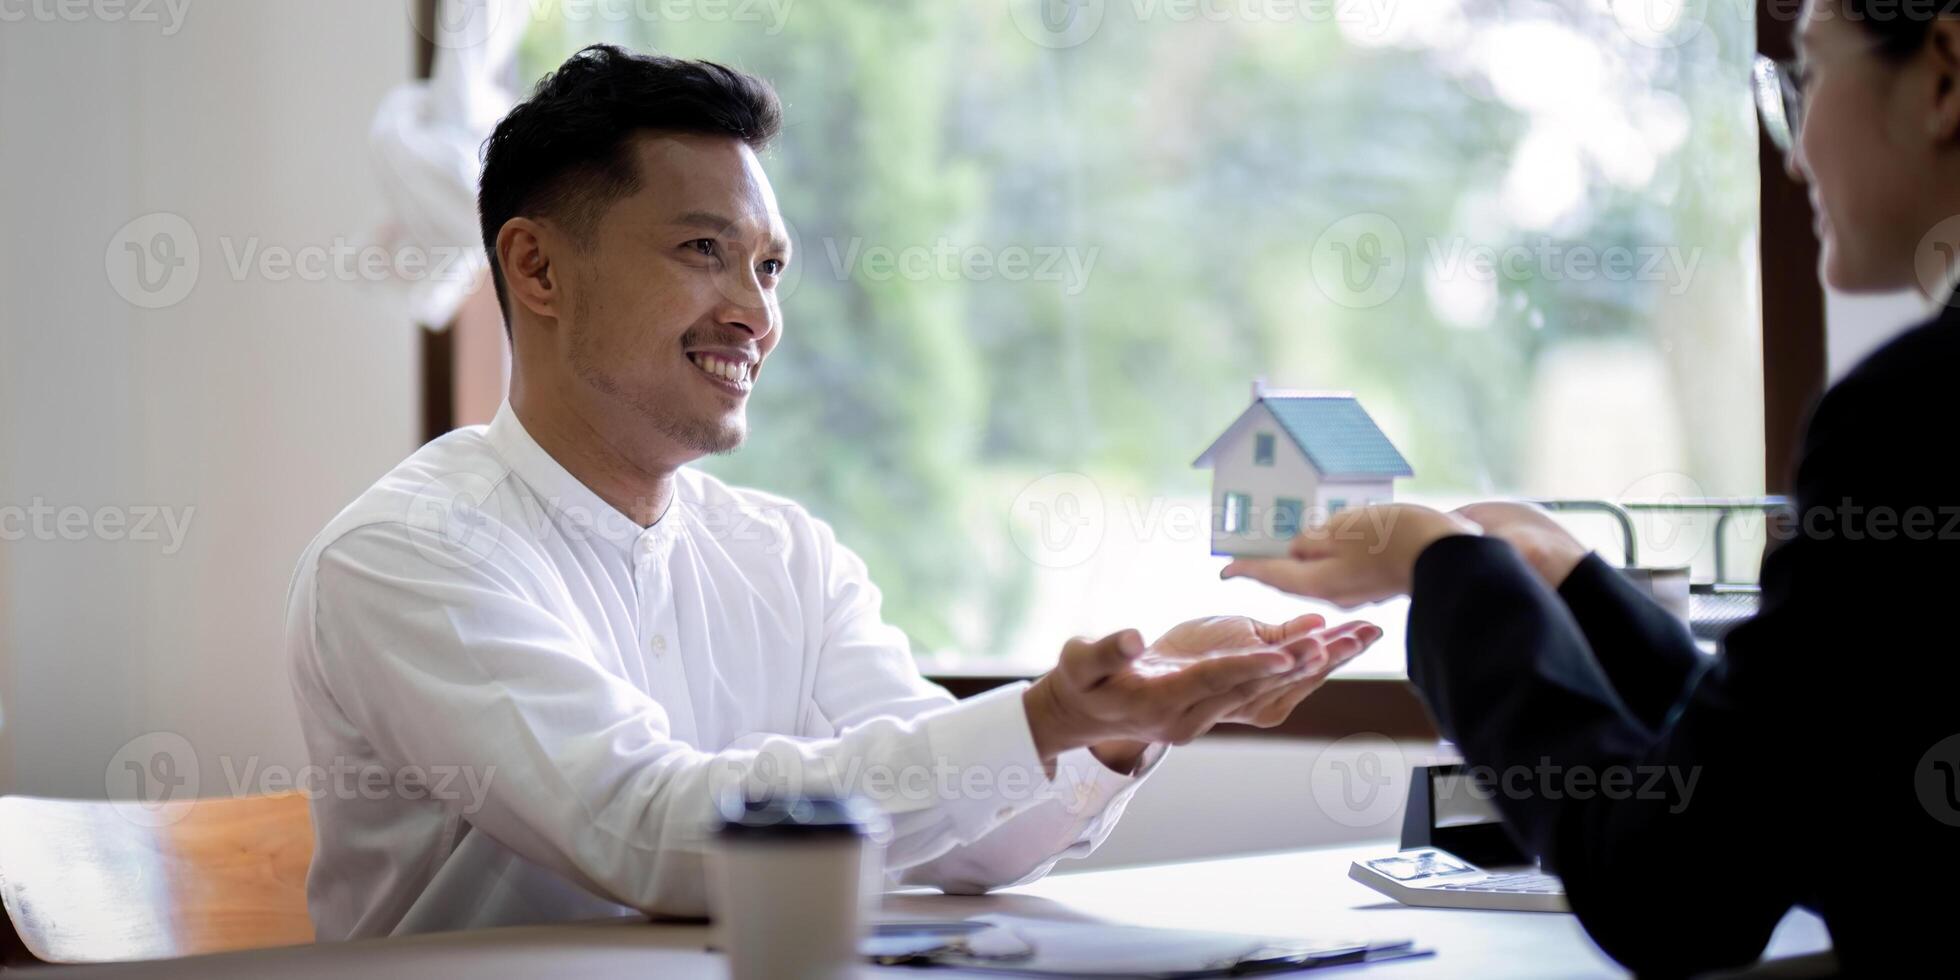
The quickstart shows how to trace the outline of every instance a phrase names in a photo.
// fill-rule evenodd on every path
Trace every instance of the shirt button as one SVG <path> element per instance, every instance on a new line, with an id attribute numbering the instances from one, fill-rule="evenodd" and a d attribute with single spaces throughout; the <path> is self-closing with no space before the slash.
<path id="1" fill-rule="evenodd" d="M 657 634 L 651 638 L 651 647 L 657 653 L 664 653 L 667 647 L 667 642 L 664 636 Z"/>
<path id="2" fill-rule="evenodd" d="M 1002 807 L 997 812 L 995 816 L 997 821 L 1007 821 L 1013 814 L 1013 809 L 1010 807 Z"/>

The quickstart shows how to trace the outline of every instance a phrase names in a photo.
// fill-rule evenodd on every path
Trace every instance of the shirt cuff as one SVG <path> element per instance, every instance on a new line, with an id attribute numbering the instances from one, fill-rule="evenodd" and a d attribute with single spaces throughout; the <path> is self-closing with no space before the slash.
<path id="1" fill-rule="evenodd" d="M 1071 750 L 1058 757 L 1053 790 L 1065 810 L 1072 814 L 1084 816 L 1100 811 L 1111 803 L 1127 796 L 1156 768 L 1167 753 L 1169 745 L 1154 742 L 1144 751 L 1134 772 L 1129 774 L 1119 773 L 1104 764 L 1087 748 Z"/>
<path id="2" fill-rule="evenodd" d="M 1036 749 L 1022 699 L 1029 683 L 1017 682 L 979 694 L 929 715 L 923 720 L 940 808 L 955 826 L 957 838 L 973 841 L 1054 793 Z"/>

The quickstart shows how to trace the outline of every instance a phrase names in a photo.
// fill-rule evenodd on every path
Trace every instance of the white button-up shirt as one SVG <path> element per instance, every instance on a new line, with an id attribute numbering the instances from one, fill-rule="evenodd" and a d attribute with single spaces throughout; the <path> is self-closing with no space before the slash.
<path id="1" fill-rule="evenodd" d="M 545 453 L 506 404 L 491 425 L 457 430 L 419 449 L 335 518 L 303 554 L 290 592 L 287 639 L 295 698 L 314 772 L 316 846 L 307 893 L 320 940 L 626 914 L 633 910 L 690 915 L 707 911 L 702 860 L 717 798 L 787 792 L 856 793 L 878 802 L 893 818 L 886 864 L 900 881 L 968 892 L 1038 878 L 1060 857 L 1087 854 L 1111 829 L 1139 779 L 1110 772 L 1083 749 L 1064 754 L 1051 781 L 1035 754 L 1018 684 L 958 703 L 918 673 L 903 633 L 880 619 L 880 595 L 857 557 L 797 504 L 682 469 L 669 510 L 644 529 L 600 499 Z"/>

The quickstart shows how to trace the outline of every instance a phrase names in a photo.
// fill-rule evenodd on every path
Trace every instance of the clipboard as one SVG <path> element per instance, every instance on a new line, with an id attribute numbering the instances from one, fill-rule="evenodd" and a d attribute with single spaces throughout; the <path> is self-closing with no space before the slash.
<path id="1" fill-rule="evenodd" d="M 1013 976 L 1072 978 L 1121 977 L 1173 980 L 1278 974 L 1431 955 L 1408 940 L 1330 941 L 987 915 L 959 921 L 882 924 L 863 944 L 864 955 L 878 965 L 936 966 Z"/>

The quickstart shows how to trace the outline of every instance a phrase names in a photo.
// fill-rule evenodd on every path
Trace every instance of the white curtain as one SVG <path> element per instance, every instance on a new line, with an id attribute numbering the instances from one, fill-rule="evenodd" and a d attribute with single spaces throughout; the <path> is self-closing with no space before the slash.
<path id="1" fill-rule="evenodd" d="M 370 142 L 391 214 L 376 237 L 391 255 L 425 258 L 416 264 L 397 260 L 391 285 L 399 290 L 408 321 L 441 329 L 449 324 L 488 268 L 482 252 L 476 204 L 481 144 L 517 98 L 516 54 L 529 20 L 529 0 L 439 0 L 435 23 L 414 25 L 436 47 L 431 79 L 398 85 L 381 100 L 370 131 Z"/>

